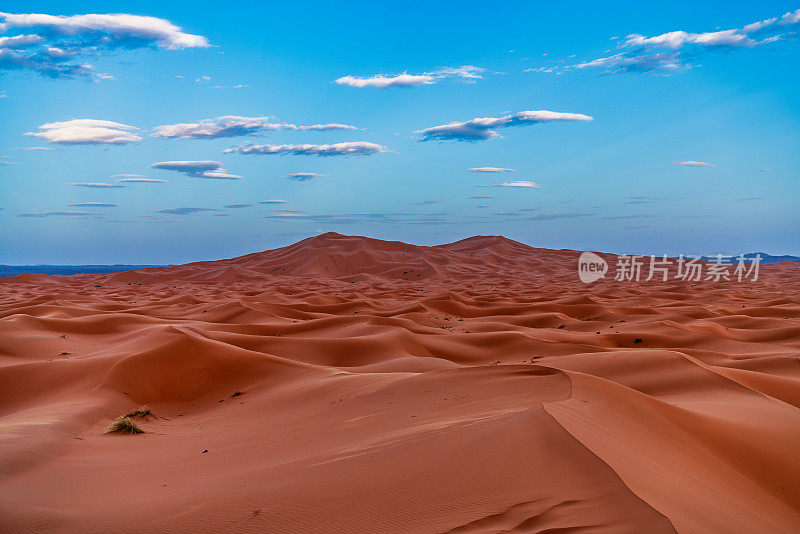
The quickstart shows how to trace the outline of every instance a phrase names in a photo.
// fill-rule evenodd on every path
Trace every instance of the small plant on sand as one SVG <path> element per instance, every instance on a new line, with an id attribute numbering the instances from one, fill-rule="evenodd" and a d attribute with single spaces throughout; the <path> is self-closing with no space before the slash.
<path id="1" fill-rule="evenodd" d="M 492 366 L 496 366 L 500 364 L 501 362 L 498 360 L 493 361 L 490 365 Z"/>
<path id="2" fill-rule="evenodd" d="M 125 415 L 122 417 L 131 418 L 137 417 L 145 419 L 149 416 L 153 416 L 152 412 L 146 405 L 143 405 L 138 409 Z"/>
<path id="3" fill-rule="evenodd" d="M 144 431 L 132 420 L 128 417 L 122 416 L 114 420 L 106 429 L 106 433 L 112 433 L 133 434 L 144 433 Z"/>

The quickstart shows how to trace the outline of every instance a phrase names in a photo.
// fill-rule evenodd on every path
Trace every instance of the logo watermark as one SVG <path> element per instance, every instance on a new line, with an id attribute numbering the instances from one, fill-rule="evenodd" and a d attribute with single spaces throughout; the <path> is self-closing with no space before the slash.
<path id="1" fill-rule="evenodd" d="M 696 282 L 703 281 L 717 282 L 726 281 L 757 281 L 760 265 L 763 259 L 760 254 L 750 255 L 740 254 L 736 256 L 718 254 L 714 256 L 685 255 L 681 254 L 676 258 L 665 255 L 660 256 L 630 255 L 619 255 L 616 262 L 614 280 L 636 282 L 654 280 L 664 282 L 679 280 Z M 593 252 L 583 252 L 578 261 L 578 274 L 581 281 L 588 284 L 604 278 L 609 271 L 608 261 Z"/>
<path id="2" fill-rule="evenodd" d="M 608 270 L 608 264 L 603 258 L 596 254 L 591 252 L 583 252 L 579 258 L 578 269 L 580 280 L 585 283 L 591 283 L 600 279 L 604 278 Z"/>

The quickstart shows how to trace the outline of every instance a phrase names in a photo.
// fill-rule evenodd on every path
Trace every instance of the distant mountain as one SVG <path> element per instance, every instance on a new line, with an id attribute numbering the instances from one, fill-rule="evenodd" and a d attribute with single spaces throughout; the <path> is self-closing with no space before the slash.
<path id="1" fill-rule="evenodd" d="M 21 274 L 35 273 L 51 275 L 95 274 L 130 271 L 128 270 L 155 267 L 158 265 L 130 265 L 116 264 L 114 265 L 28 265 L 24 266 L 8 265 L 0 265 L 0 277 L 4 277 L 13 276 Z"/>
<path id="2" fill-rule="evenodd" d="M 764 253 L 752 253 L 745 256 L 755 256 L 756 254 L 760 254 L 762 258 L 762 263 L 772 263 L 787 262 L 800 263 L 800 257 L 796 256 L 786 255 L 781 255 L 777 256 Z"/>
<path id="3" fill-rule="evenodd" d="M 266 275 L 291 275 L 347 278 L 371 275 L 387 279 L 420 280 L 432 277 L 484 277 L 488 269 L 495 274 L 506 271 L 526 272 L 532 277 L 561 275 L 574 276 L 572 262 L 566 268 L 562 260 L 573 257 L 576 262 L 580 251 L 535 248 L 500 236 L 475 236 L 452 243 L 434 246 L 418 246 L 395 241 L 387 241 L 358 236 L 348 236 L 330 232 L 302 240 L 288 246 L 227 259 L 198 262 L 175 266 L 141 265 L 74 265 L 62 266 L 48 265 L 18 266 L 0 265 L 0 278 L 31 273 L 50 275 L 109 274 L 104 280 L 120 282 L 163 281 L 178 279 L 220 281 L 238 281 L 262 278 Z M 800 257 L 786 255 L 776 256 L 765 253 L 748 253 L 748 259 L 760 254 L 764 263 L 792 262 L 800 263 Z M 702 256 L 705 261 L 716 261 L 715 256 Z M 610 262 L 614 255 L 602 254 Z M 729 263 L 737 263 L 734 257 Z"/>
<path id="4" fill-rule="evenodd" d="M 788 255 L 772 255 L 761 252 L 755 252 L 753 253 L 746 253 L 745 257 L 749 259 L 753 258 L 757 255 L 761 255 L 761 263 L 764 264 L 786 262 L 800 263 L 800 257 Z M 701 260 L 714 262 L 718 259 L 714 256 L 703 256 Z M 737 256 L 734 256 L 732 262 L 736 264 Z"/>

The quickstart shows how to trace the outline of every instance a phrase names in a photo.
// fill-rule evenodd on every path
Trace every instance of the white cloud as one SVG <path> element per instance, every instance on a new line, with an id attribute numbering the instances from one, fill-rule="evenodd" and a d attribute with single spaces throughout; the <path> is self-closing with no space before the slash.
<path id="1" fill-rule="evenodd" d="M 283 123 L 272 123 L 270 117 L 221 116 L 214 119 L 206 119 L 196 123 L 181 123 L 157 126 L 152 136 L 164 138 L 197 139 L 209 139 L 250 135 L 276 130 L 318 131 L 339 130 L 357 130 L 355 126 L 333 123 L 306 126 Z"/>
<path id="2" fill-rule="evenodd" d="M 160 169 L 177 171 L 195 177 L 213 179 L 227 179 L 234 180 L 242 178 L 241 176 L 227 173 L 222 167 L 221 162 L 206 160 L 199 161 L 168 161 L 153 163 L 151 167 Z"/>
<path id="3" fill-rule="evenodd" d="M 145 175 L 137 174 L 121 173 L 123 174 L 117 174 L 111 175 L 111 177 L 118 178 L 141 178 L 145 177 Z"/>
<path id="4" fill-rule="evenodd" d="M 155 179 L 140 177 L 132 177 L 128 178 L 123 178 L 116 180 L 117 182 L 130 183 L 165 183 L 168 181 L 161 179 Z"/>
<path id="5" fill-rule="evenodd" d="M 611 72 L 639 72 L 674 71 L 690 67 L 688 59 L 702 50 L 721 49 L 751 48 L 776 42 L 797 33 L 790 27 L 800 23 L 800 9 L 781 16 L 753 23 L 737 28 L 707 32 L 695 33 L 681 30 L 668 32 L 650 37 L 639 34 L 631 34 L 619 45 L 621 52 L 614 55 L 585 62 L 566 68 L 586 68 L 597 67 L 604 68 Z"/>
<path id="6" fill-rule="evenodd" d="M 204 178 L 217 179 L 227 179 L 232 180 L 241 179 L 242 176 L 229 173 L 223 172 L 223 168 L 218 171 L 209 171 L 203 172 L 196 176 Z"/>
<path id="7" fill-rule="evenodd" d="M 542 188 L 543 186 L 539 184 L 529 181 L 515 181 L 511 182 L 505 182 L 497 185 L 501 187 L 510 187 L 531 188 Z"/>
<path id="8" fill-rule="evenodd" d="M 78 187 L 95 188 L 101 188 L 105 189 L 110 188 L 122 188 L 126 186 L 121 185 L 105 183 L 71 183 L 70 185 Z"/>
<path id="9" fill-rule="evenodd" d="M 269 199 L 271 200 L 259 201 L 260 204 L 284 204 L 289 202 L 290 201 L 279 199 Z"/>
<path id="10" fill-rule="evenodd" d="M 77 203 L 69 204 L 69 206 L 74 207 L 95 207 L 99 208 L 106 207 L 116 207 L 119 205 L 114 203 L 94 202 L 86 202 L 82 203 Z"/>
<path id="11" fill-rule="evenodd" d="M 33 146 L 35 147 L 18 147 L 13 149 L 17 150 L 38 151 L 54 151 L 58 150 L 57 148 L 47 147 Z"/>
<path id="12" fill-rule="evenodd" d="M 26 46 L 33 44 L 37 44 L 45 39 L 39 35 L 31 34 L 27 35 L 23 34 L 21 35 L 0 37 L 0 48 L 14 48 Z"/>
<path id="13" fill-rule="evenodd" d="M 683 31 L 675 31 L 648 38 L 638 34 L 629 35 L 624 44 L 636 46 L 661 46 L 674 49 L 678 49 L 688 44 L 695 44 L 705 46 L 717 46 L 752 47 L 759 43 L 738 30 L 734 29 L 714 32 L 699 33 L 691 33 Z"/>
<path id="14" fill-rule="evenodd" d="M 544 110 L 532 110 L 517 113 L 497 118 L 490 117 L 484 118 L 477 118 L 464 122 L 457 122 L 433 127 L 418 131 L 422 141 L 433 140 L 447 140 L 470 141 L 488 140 L 499 136 L 493 128 L 507 127 L 555 121 L 592 121 L 593 117 L 581 114 L 556 112 Z"/>
<path id="15" fill-rule="evenodd" d="M 97 74 L 91 65 L 78 63 L 68 63 L 64 60 L 80 56 L 94 56 L 112 50 L 140 48 L 154 46 L 172 50 L 210 46 L 207 39 L 203 36 L 184 33 L 181 28 L 164 19 L 127 14 L 87 14 L 68 16 L 41 14 L 15 14 L 0 12 L 0 33 L 15 29 L 36 28 L 39 34 L 22 34 L 0 37 L 0 70 L 13 69 L 25 69 L 35 71 L 42 75 L 52 77 L 91 76 L 102 78 L 109 75 Z"/>
<path id="16" fill-rule="evenodd" d="M 131 132 L 135 127 L 110 121 L 90 119 L 75 119 L 67 121 L 44 124 L 38 127 L 43 132 L 28 132 L 23 135 L 40 138 L 52 143 L 65 144 L 122 144 L 142 141 L 141 137 Z"/>
<path id="17" fill-rule="evenodd" d="M 382 89 L 390 87 L 409 87 L 434 84 L 440 80 L 446 78 L 454 77 L 469 80 L 479 79 L 483 77 L 479 74 L 486 69 L 469 65 L 458 67 L 447 67 L 432 72 L 415 75 L 404 73 L 396 75 L 390 75 L 380 74 L 368 77 L 343 76 L 334 81 L 338 84 L 359 88 L 368 87 Z"/>
<path id="18" fill-rule="evenodd" d="M 291 145 L 287 144 L 281 145 L 244 145 L 231 148 L 224 150 L 224 153 L 259 154 L 281 154 L 304 155 L 330 156 L 345 155 L 370 155 L 375 153 L 384 152 L 387 150 L 385 146 L 369 142 L 341 142 L 343 143 L 325 144 L 299 144 Z"/>
<path id="19" fill-rule="evenodd" d="M 341 77 L 336 80 L 336 84 L 359 88 L 370 87 L 376 88 L 399 87 L 410 87 L 435 83 L 435 77 L 428 75 L 417 75 L 402 74 L 394 76 L 378 75 L 366 78 L 361 78 L 350 76 Z"/>
<path id="20" fill-rule="evenodd" d="M 58 16 L 43 14 L 14 14 L 0 12 L 0 32 L 13 28 L 43 27 L 57 33 L 72 36 L 88 33 L 93 34 L 104 34 L 104 40 L 109 43 L 120 43 L 130 46 L 136 45 L 137 40 L 140 47 L 153 42 L 164 48 L 175 49 L 210 46 L 207 39 L 201 36 L 183 33 L 180 28 L 166 20 L 153 17 L 124 14 L 91 14 L 68 16 Z"/>
<path id="21" fill-rule="evenodd" d="M 499 173 L 516 172 L 515 169 L 495 167 L 475 167 L 467 169 L 468 171 L 486 173 Z"/>
<path id="22" fill-rule="evenodd" d="M 531 181 L 513 181 L 511 182 L 504 182 L 499 184 L 481 185 L 475 187 L 503 187 L 526 188 L 541 188 L 544 186 Z"/>
<path id="23" fill-rule="evenodd" d="M 690 161 L 673 162 L 674 165 L 694 167 L 715 167 L 715 165 L 710 163 L 698 161 L 694 161 L 688 160 Z"/>

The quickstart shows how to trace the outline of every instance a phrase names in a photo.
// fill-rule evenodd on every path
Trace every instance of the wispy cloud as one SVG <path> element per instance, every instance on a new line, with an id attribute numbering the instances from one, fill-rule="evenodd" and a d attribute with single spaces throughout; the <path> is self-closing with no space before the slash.
<path id="1" fill-rule="evenodd" d="M 318 177 L 325 176 L 325 174 L 323 174 L 312 172 L 295 172 L 297 173 L 292 173 L 286 176 L 288 178 L 292 180 L 301 181 L 307 181 Z"/>
<path id="2" fill-rule="evenodd" d="M 130 177 L 132 178 L 121 178 L 115 181 L 126 183 L 166 183 L 167 181 L 162 179 L 140 178 Z"/>
<path id="3" fill-rule="evenodd" d="M 259 204 L 285 204 L 289 202 L 290 201 L 279 199 L 269 199 L 271 200 L 259 201 Z"/>
<path id="4" fill-rule="evenodd" d="M 481 74 L 486 69 L 470 65 L 458 67 L 449 67 L 426 73 L 416 75 L 405 73 L 394 75 L 379 74 L 368 77 L 343 76 L 335 80 L 336 84 L 359 88 L 374 88 L 383 89 L 391 87 L 410 87 L 434 84 L 445 78 L 457 78 L 470 81 L 482 78 Z"/>
<path id="5" fill-rule="evenodd" d="M 289 213 L 284 212 L 264 216 L 263 218 L 273 222 L 282 222 L 328 224 L 361 224 L 368 223 L 372 225 L 382 224 L 391 225 L 402 225 L 406 224 L 419 225 L 439 225 L 447 222 L 443 214 L 428 214 L 422 215 L 407 213 L 392 213 L 368 212 L 336 214 Z"/>
<path id="6" fill-rule="evenodd" d="M 158 210 L 156 210 L 157 213 L 161 213 L 173 215 L 185 215 L 198 213 L 203 212 L 218 211 L 213 209 L 208 208 L 194 207 L 178 207 L 174 208 L 169 208 Z"/>
<path id="7" fill-rule="evenodd" d="M 99 208 L 114 207 L 118 207 L 118 204 L 111 203 L 97 202 L 86 202 L 82 203 L 77 203 L 69 204 L 69 206 L 74 207 L 84 207 Z"/>
<path id="8" fill-rule="evenodd" d="M 659 53 L 640 55 L 629 55 L 625 53 L 620 53 L 578 64 L 573 67 L 580 69 L 591 68 L 604 68 L 611 72 L 642 72 L 665 71 L 676 71 L 685 67 L 680 60 L 678 52 L 663 52 Z"/>
<path id="9" fill-rule="evenodd" d="M 73 119 L 68 121 L 43 124 L 37 128 L 42 132 L 27 132 L 23 135 L 36 137 L 53 143 L 64 144 L 123 144 L 142 141 L 141 137 L 130 131 L 138 129 L 132 126 L 104 120 L 86 119 Z"/>
<path id="10" fill-rule="evenodd" d="M 495 167 L 475 167 L 467 169 L 468 171 L 486 173 L 499 173 L 516 172 L 515 169 Z"/>
<path id="11" fill-rule="evenodd" d="M 602 217 L 601 220 L 626 220 L 644 218 L 651 218 L 655 215 L 641 214 L 635 214 L 633 215 L 626 215 L 612 216 Z"/>
<path id="12" fill-rule="evenodd" d="M 125 187 L 124 185 L 112 184 L 101 182 L 96 182 L 92 183 L 70 183 L 70 185 L 78 187 L 93 188 L 105 189 L 114 188 L 121 188 Z"/>
<path id="13" fill-rule="evenodd" d="M 264 145 L 242 145 L 224 150 L 224 153 L 259 154 L 280 154 L 303 155 L 332 156 L 347 156 L 356 155 L 360 156 L 373 154 L 387 151 L 386 147 L 375 143 L 367 142 L 343 142 L 331 144 L 296 144 L 272 145 L 268 144 Z"/>
<path id="14" fill-rule="evenodd" d="M 490 117 L 473 119 L 465 122 L 457 122 L 433 127 L 418 131 L 421 141 L 436 140 L 479 141 L 501 137 L 494 129 L 507 127 L 527 125 L 556 121 L 592 121 L 593 117 L 581 114 L 556 112 L 544 110 L 530 110 L 516 113 L 497 118 Z"/>
<path id="15" fill-rule="evenodd" d="M 675 162 L 672 164 L 680 166 L 699 167 L 715 167 L 715 165 L 707 162 L 688 160 L 690 161 L 685 161 Z"/>
<path id="16" fill-rule="evenodd" d="M 160 169 L 177 171 L 193 177 L 213 179 L 219 179 L 232 180 L 241 179 L 242 177 L 238 175 L 227 173 L 222 167 L 222 163 L 215 161 L 204 160 L 202 161 L 168 161 L 153 163 L 151 167 Z"/>
<path id="17" fill-rule="evenodd" d="M 633 196 L 631 197 L 627 197 L 626 204 L 639 204 L 643 205 L 652 204 L 657 203 L 655 202 L 664 199 L 654 197 L 646 196 Z"/>
<path id="18" fill-rule="evenodd" d="M 544 186 L 531 181 L 513 181 L 511 182 L 505 182 L 498 184 L 480 185 L 475 186 L 477 187 L 503 187 L 526 188 L 541 188 Z"/>
<path id="19" fill-rule="evenodd" d="M 650 37 L 638 34 L 630 34 L 618 46 L 620 53 L 577 64 L 572 68 L 603 68 L 609 73 L 630 72 L 667 72 L 690 68 L 690 57 L 706 50 L 721 49 L 753 48 L 783 40 L 796 33 L 796 27 L 800 21 L 800 9 L 783 15 L 746 25 L 740 28 L 697 33 L 677 30 Z"/>
<path id="20" fill-rule="evenodd" d="M 0 160 L 0 166 L 4 166 L 2 165 L 9 166 L 14 165 L 18 165 L 21 163 L 10 161 Z"/>
<path id="21" fill-rule="evenodd" d="M 58 150 L 58 148 L 50 147 L 46 147 L 35 146 L 31 147 L 16 147 L 12 149 L 16 150 L 37 151 L 54 151 Z"/>
<path id="22" fill-rule="evenodd" d="M 252 135 L 278 130 L 313 131 L 348 130 L 358 130 L 355 126 L 335 123 L 317 124 L 307 126 L 283 123 L 273 123 L 271 117 L 220 116 L 214 119 L 207 119 L 194 123 L 181 123 L 164 125 L 156 127 L 153 136 L 164 138 L 197 139 L 210 139 Z"/>
<path id="23" fill-rule="evenodd" d="M 115 50 L 155 47 L 173 50 L 209 46 L 208 40 L 202 36 L 182 32 L 181 28 L 164 19 L 127 14 L 87 14 L 68 16 L 58 16 L 46 14 L 15 14 L 0 12 L 0 33 L 21 29 L 34 29 L 35 33 L 22 34 L 0 37 L 0 70 L 29 70 L 51 78 L 70 77 L 93 77 L 97 79 L 110 77 L 96 71 L 92 65 L 79 61 L 83 57 L 92 57 Z"/>
<path id="24" fill-rule="evenodd" d="M 413 205 L 422 206 L 429 205 L 438 204 L 444 202 L 443 200 L 425 200 L 410 204 Z"/>
<path id="25" fill-rule="evenodd" d="M 56 216 L 79 217 L 97 217 L 97 215 L 88 212 L 80 211 L 49 211 L 45 212 L 21 213 L 17 217 L 47 217 Z"/>
<path id="26" fill-rule="evenodd" d="M 552 214 L 544 214 L 531 216 L 526 218 L 525 220 L 540 221 L 545 221 L 565 219 L 571 219 L 587 217 L 597 215 L 593 213 L 554 213 Z"/>
<path id="27" fill-rule="evenodd" d="M 239 209 L 249 207 L 253 204 L 229 204 L 223 206 L 224 208 L 233 209 Z"/>

